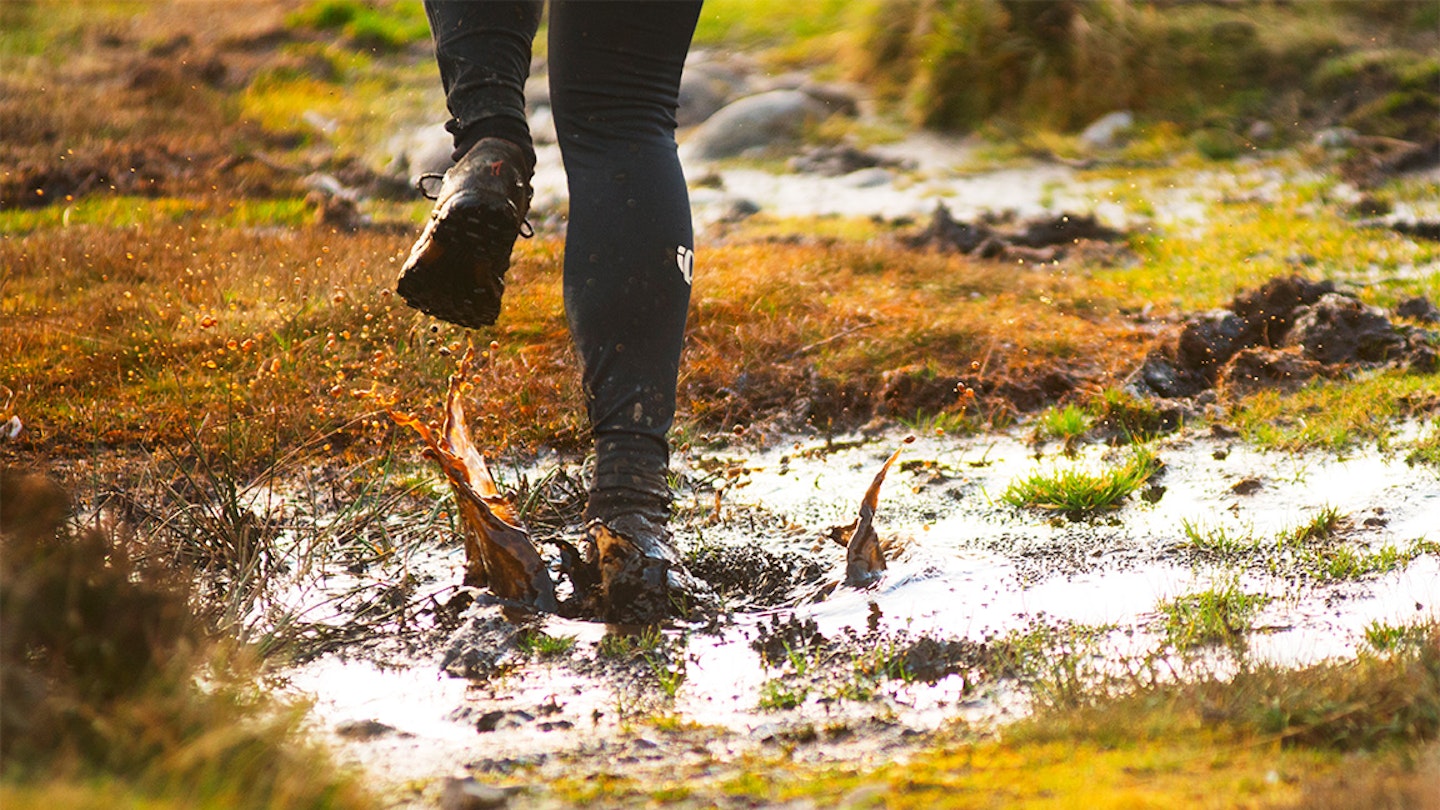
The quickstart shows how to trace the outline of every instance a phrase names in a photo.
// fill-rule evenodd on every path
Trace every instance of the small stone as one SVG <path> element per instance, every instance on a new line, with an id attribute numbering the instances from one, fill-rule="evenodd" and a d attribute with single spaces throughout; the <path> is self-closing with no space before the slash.
<path id="1" fill-rule="evenodd" d="M 515 710 L 494 710 L 481 715 L 475 725 L 479 732 L 484 733 L 520 727 L 534 719 L 533 715 L 523 711 Z"/>
<path id="2" fill-rule="evenodd" d="M 336 734 L 347 739 L 366 741 L 397 733 L 397 728 L 374 719 L 341 723 L 335 727 Z"/>
<path id="3" fill-rule="evenodd" d="M 509 801 L 512 791 L 481 783 L 471 778 L 451 778 L 446 781 L 440 804 L 442 810 L 494 810 L 505 807 Z"/>
<path id="4" fill-rule="evenodd" d="M 1090 124 L 1082 131 L 1079 137 L 1082 144 L 1093 149 L 1109 149 L 1117 146 L 1122 135 L 1134 127 L 1135 121 L 1133 113 L 1126 111 L 1116 111 L 1103 116 Z"/>
<path id="5" fill-rule="evenodd" d="M 1231 492 L 1237 495 L 1246 496 L 1254 493 L 1261 489 L 1263 485 L 1259 479 L 1253 478 L 1246 478 L 1239 481 L 1231 487 Z"/>

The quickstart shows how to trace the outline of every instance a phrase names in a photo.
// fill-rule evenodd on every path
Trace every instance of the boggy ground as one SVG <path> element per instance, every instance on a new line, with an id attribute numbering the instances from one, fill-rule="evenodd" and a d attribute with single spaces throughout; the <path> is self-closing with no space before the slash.
<path id="1" fill-rule="evenodd" d="M 1435 775 L 1438 400 L 1431 304 L 1439 300 L 1434 171 L 1367 174 L 1365 192 L 1345 179 L 1362 146 L 1297 146 L 1214 161 L 1163 126 L 1139 138 L 1146 157 L 1034 163 L 961 147 L 966 164 L 896 171 L 884 188 L 790 177 L 810 199 L 765 197 L 784 185 L 752 163 L 718 164 L 706 184 L 753 197 L 758 215 L 714 218 L 696 281 L 677 435 L 678 529 L 692 564 L 728 601 L 718 622 L 645 631 L 466 610 L 454 512 L 440 481 L 381 407 L 430 408 L 471 336 L 406 311 L 389 289 L 426 204 L 402 198 L 360 156 L 389 130 L 338 97 L 409 104 L 433 81 L 423 48 L 403 45 L 381 57 L 290 23 L 277 5 L 216 6 L 184 24 L 122 4 L 66 13 L 46 4 L 6 4 L 1 318 L 5 497 L 33 492 L 21 471 L 45 472 L 74 497 L 57 555 L 15 516 L 67 511 L 56 494 L 5 502 L 5 806 L 104 804 L 109 796 L 219 806 L 432 804 L 467 790 L 513 804 L 991 804 L 1074 802 L 1180 805 L 1426 806 Z M 559 233 L 543 227 L 519 249 L 501 324 L 477 339 L 492 355 L 476 381 L 473 433 L 494 454 L 538 540 L 573 534 L 584 476 L 579 394 L 558 298 Z M 919 435 L 881 491 L 880 533 L 893 544 L 890 571 L 873 591 L 834 588 L 843 558 L 828 529 L 849 522 L 874 469 L 908 432 Z M 1256 291 L 1333 283 L 1340 300 L 1293 296 L 1281 336 Z M 1031 234 L 1094 212 L 1106 228 L 1081 244 L 1031 245 Z M 316 701 L 304 718 L 265 708 L 254 683 Z M 348 782 L 312 757 L 305 740 L 324 742 L 362 774 Z M 1331 356 L 1325 327 L 1367 337 L 1350 356 Z M 106 645 L 116 637 L 157 639 L 138 661 Z M 348 209 L 317 171 L 362 194 Z M 214 654 L 214 638 L 238 640 L 246 654 Z M 176 599 L 200 625 L 176 631 Z M 815 196 L 844 204 L 842 218 L 812 206 Z M 132 605 L 133 627 L 105 606 Z"/>

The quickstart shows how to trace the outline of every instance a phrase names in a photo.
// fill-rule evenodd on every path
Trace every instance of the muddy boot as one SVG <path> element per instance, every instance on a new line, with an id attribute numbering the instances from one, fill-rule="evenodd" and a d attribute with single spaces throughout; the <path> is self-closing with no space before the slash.
<path id="1" fill-rule="evenodd" d="M 600 609 L 604 621 L 622 624 L 648 624 L 671 618 L 694 619 L 717 610 L 718 600 L 711 587 L 687 572 L 665 524 L 636 512 L 605 520 L 595 519 L 587 527 L 587 536 L 597 556 L 600 573 Z"/>
<path id="2" fill-rule="evenodd" d="M 396 290 L 409 305 L 442 320 L 471 328 L 492 325 L 499 315 L 511 250 L 518 235 L 532 235 L 526 219 L 532 195 L 529 179 L 533 169 L 520 146 L 500 138 L 486 138 L 478 142 L 459 162 L 444 174 L 430 218 L 403 266 Z M 424 179 L 437 179 L 439 175 L 427 175 Z"/>

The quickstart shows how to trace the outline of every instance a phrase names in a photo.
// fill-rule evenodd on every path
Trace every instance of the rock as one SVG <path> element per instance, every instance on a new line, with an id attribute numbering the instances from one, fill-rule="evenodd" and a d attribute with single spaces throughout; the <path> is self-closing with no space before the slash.
<path id="1" fill-rule="evenodd" d="M 1440 241 L 1440 220 L 1428 220 L 1419 219 L 1415 220 L 1397 220 L 1391 224 L 1391 228 L 1397 232 L 1410 237 L 1434 241 Z"/>
<path id="2" fill-rule="evenodd" d="M 867 168 L 849 174 L 845 176 L 844 184 L 852 188 L 877 188 L 890 184 L 894 177 L 889 170 L 879 167 Z"/>
<path id="3" fill-rule="evenodd" d="M 370 720 L 366 720 L 341 723 L 335 729 L 336 734 L 342 737 L 356 740 L 367 741 L 391 735 L 411 736 L 398 731 L 395 727 L 370 718 Z"/>
<path id="4" fill-rule="evenodd" d="M 732 72 L 710 63 L 686 64 L 681 82 L 676 113 L 677 124 L 681 127 L 689 127 L 703 123 L 732 100 L 740 84 Z"/>
<path id="5" fill-rule="evenodd" d="M 860 105 L 858 91 L 851 85 L 835 83 L 822 83 L 807 79 L 797 88 L 825 107 L 830 115 L 841 115 L 854 117 L 859 114 Z"/>
<path id="6" fill-rule="evenodd" d="M 787 167 L 791 172 L 811 173 L 832 177 L 846 175 L 865 169 L 899 165 L 897 161 L 891 160 L 875 154 L 861 150 L 849 145 L 827 145 L 810 148 L 787 162 Z"/>
<path id="7" fill-rule="evenodd" d="M 1397 316 L 1416 320 L 1425 323 L 1440 323 L 1440 309 L 1422 295 L 1402 301 L 1395 310 Z"/>
<path id="8" fill-rule="evenodd" d="M 720 109 L 686 139 L 684 147 L 687 157 L 711 160 L 737 156 L 752 150 L 788 145 L 798 142 L 805 128 L 829 116 L 829 108 L 801 90 L 775 90 L 739 99 Z"/>
<path id="9" fill-rule="evenodd" d="M 427 173 L 444 173 L 452 164 L 453 138 L 442 124 L 435 124 L 403 132 L 392 138 L 387 146 L 389 161 L 386 170 L 391 176 L 403 179 L 412 185 L 420 175 Z"/>
<path id="10" fill-rule="evenodd" d="M 727 223 L 737 223 L 757 214 L 762 210 L 761 206 L 748 198 L 734 198 L 720 216 L 719 221 Z"/>
<path id="11" fill-rule="evenodd" d="M 481 733 L 489 733 L 495 731 L 521 727 L 535 719 L 534 715 L 522 710 L 494 710 L 485 713 L 479 717 L 475 724 L 476 729 Z"/>
<path id="12" fill-rule="evenodd" d="M 1256 120 L 1247 127 L 1245 136 L 1249 142 L 1257 146 L 1267 145 L 1275 141 L 1278 133 L 1274 125 L 1264 120 Z"/>
<path id="13" fill-rule="evenodd" d="M 1116 111 L 1103 116 L 1090 124 L 1081 132 L 1079 139 L 1084 146 L 1099 150 L 1110 149 L 1119 145 L 1121 136 L 1133 127 L 1135 123 L 1134 115 L 1128 111 Z"/>
<path id="14" fill-rule="evenodd" d="M 1316 146 L 1327 149 L 1344 149 L 1354 145 L 1359 136 L 1355 130 L 1345 127 L 1335 127 L 1322 130 L 1315 135 L 1313 141 Z"/>
<path id="15" fill-rule="evenodd" d="M 1301 309 L 1285 341 L 1286 346 L 1301 346 L 1308 357 L 1326 364 L 1360 361 L 1367 362 L 1382 362 L 1397 356 L 1403 351 L 1405 341 L 1382 310 L 1367 305 L 1352 297 L 1336 293 L 1328 293 L 1314 303 Z"/>
<path id="16" fill-rule="evenodd" d="M 1238 399 L 1260 390 L 1276 390 L 1287 393 L 1297 390 L 1320 373 L 1322 365 L 1303 356 L 1297 349 L 1279 350 L 1266 347 L 1248 347 L 1237 352 L 1221 370 L 1218 377 L 1217 387 L 1227 399 Z"/>
<path id="17" fill-rule="evenodd" d="M 472 778 L 451 778 L 446 781 L 440 802 L 441 810 L 494 810 L 505 807 L 509 803 L 511 791 L 501 788 L 483 784 Z"/>

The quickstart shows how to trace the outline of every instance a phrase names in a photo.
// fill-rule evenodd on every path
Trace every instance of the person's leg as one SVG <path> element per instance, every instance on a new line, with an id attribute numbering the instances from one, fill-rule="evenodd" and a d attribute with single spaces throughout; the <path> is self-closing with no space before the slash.
<path id="1" fill-rule="evenodd" d="M 396 289 L 408 304 L 440 319 L 471 327 L 489 325 L 498 318 L 513 242 L 525 228 L 535 156 L 525 113 L 523 88 L 529 72 L 532 44 L 542 9 L 540 0 L 426 0 L 425 5 L 436 47 L 437 58 L 451 116 L 446 126 L 454 137 L 456 165 L 444 174 L 429 221 L 404 265 Z"/>
<path id="2" fill-rule="evenodd" d="M 483 137 L 498 137 L 521 146 L 533 166 L 534 153 L 525 110 L 524 85 L 529 75 L 533 41 L 542 15 L 542 0 L 425 0 L 424 6 L 431 29 L 447 105 L 452 117 L 445 126 L 455 138 L 454 159 L 458 161 Z"/>
<path id="3" fill-rule="evenodd" d="M 668 546 L 664 525 L 669 509 L 667 433 L 673 422 L 677 379 L 693 265 L 693 233 L 687 188 L 676 151 L 674 116 L 681 74 L 700 7 L 700 2 L 605 2 L 553 0 L 551 8 L 549 53 L 552 107 L 570 191 L 570 208 L 564 260 L 564 299 L 572 334 L 581 359 L 584 389 L 595 441 L 596 470 L 586 514 L 623 534 L 654 533 Z"/>

